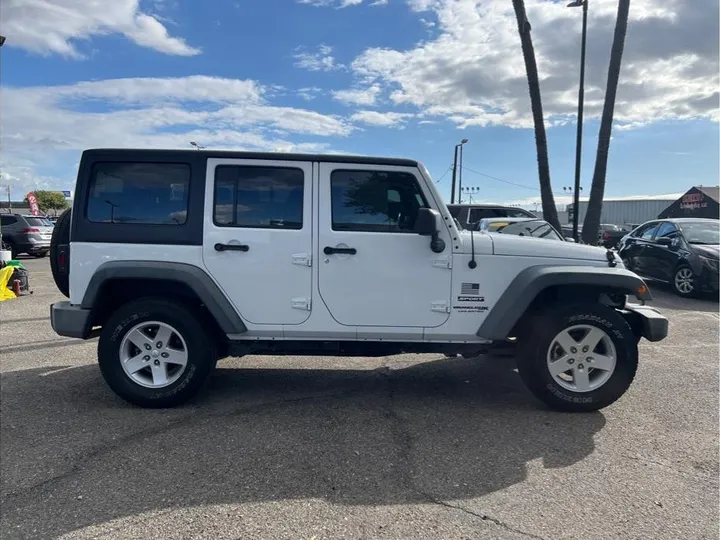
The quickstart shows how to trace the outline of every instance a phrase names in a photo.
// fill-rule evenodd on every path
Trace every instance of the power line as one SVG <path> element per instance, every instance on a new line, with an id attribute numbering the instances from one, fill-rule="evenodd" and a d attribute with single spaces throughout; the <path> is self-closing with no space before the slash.
<path id="1" fill-rule="evenodd" d="M 467 167 L 463 167 L 463 169 L 478 175 L 498 181 L 504 183 L 515 186 L 533 190 L 535 191 L 539 191 L 539 187 L 533 187 L 526 185 L 506 180 L 483 173 L 474 170 Z"/>
<path id="2" fill-rule="evenodd" d="M 436 183 L 440 183 L 442 180 L 452 168 L 454 166 L 450 165 L 446 171 L 442 174 L 436 182 Z"/>
<path id="3" fill-rule="evenodd" d="M 488 178 L 510 185 L 523 188 L 528 189 L 535 191 L 541 191 L 538 185 L 534 187 L 506 180 L 490 175 L 476 171 L 467 167 L 463 166 L 463 169 L 478 175 Z M 553 191 L 553 195 L 567 195 L 567 193 Z"/>

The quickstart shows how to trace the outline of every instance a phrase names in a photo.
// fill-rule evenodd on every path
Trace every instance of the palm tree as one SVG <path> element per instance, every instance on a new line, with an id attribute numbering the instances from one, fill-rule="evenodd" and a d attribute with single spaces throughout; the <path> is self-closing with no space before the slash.
<path id="1" fill-rule="evenodd" d="M 629 14 L 630 0 L 619 0 L 616 22 L 609 65 L 606 92 L 599 133 L 596 159 L 589 200 L 583 227 L 582 238 L 585 243 L 596 244 L 598 235 L 605 185 L 610 142 L 616 96 L 620 73 Z"/>
<path id="2" fill-rule="evenodd" d="M 545 130 L 538 72 L 534 49 L 530 32 L 531 26 L 527 18 L 523 0 L 513 0 L 513 6 L 515 11 L 527 76 L 534 126 L 540 188 L 543 214 L 543 218 L 560 231 L 560 225 L 552 191 L 549 166 L 547 140 Z"/>

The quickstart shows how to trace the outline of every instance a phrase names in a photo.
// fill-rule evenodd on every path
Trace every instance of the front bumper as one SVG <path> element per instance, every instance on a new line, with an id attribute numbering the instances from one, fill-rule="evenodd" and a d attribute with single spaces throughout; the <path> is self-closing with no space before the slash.
<path id="1" fill-rule="evenodd" d="M 83 309 L 78 305 L 73 305 L 68 301 L 61 301 L 51 305 L 51 324 L 54 331 L 59 335 L 74 338 L 86 339 L 90 336 L 91 330 L 91 325 L 90 310 Z"/>
<path id="2" fill-rule="evenodd" d="M 719 283 L 720 279 L 718 272 L 708 267 L 704 267 L 699 279 L 700 285 L 700 289 L 703 291 L 713 293 L 718 293 L 720 287 Z"/>
<path id="3" fill-rule="evenodd" d="M 635 332 L 650 341 L 655 342 L 663 340 L 668 335 L 668 319 L 662 315 L 657 309 L 647 306 L 632 304 L 626 304 L 623 313 Z"/>

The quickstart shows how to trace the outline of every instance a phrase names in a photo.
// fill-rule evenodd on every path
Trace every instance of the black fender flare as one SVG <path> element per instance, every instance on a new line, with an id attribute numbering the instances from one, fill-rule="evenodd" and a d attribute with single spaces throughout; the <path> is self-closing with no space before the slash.
<path id="1" fill-rule="evenodd" d="M 184 263 L 155 261 L 125 261 L 111 261 L 104 263 L 98 267 L 90 281 L 81 302 L 81 308 L 90 310 L 99 301 L 103 301 L 98 296 L 104 283 L 110 280 L 121 279 L 138 279 L 177 282 L 187 285 L 198 297 L 215 319 L 223 332 L 227 334 L 242 334 L 247 332 L 247 328 L 237 312 L 220 288 L 204 270 L 196 266 Z"/>
<path id="2" fill-rule="evenodd" d="M 627 269 L 614 267 L 570 266 L 539 265 L 526 268 L 514 278 L 489 312 L 477 331 L 476 335 L 485 339 L 498 340 L 505 340 L 533 301 L 542 291 L 554 286 L 589 286 L 620 290 L 643 301 L 650 300 L 652 297 L 643 279 Z"/>

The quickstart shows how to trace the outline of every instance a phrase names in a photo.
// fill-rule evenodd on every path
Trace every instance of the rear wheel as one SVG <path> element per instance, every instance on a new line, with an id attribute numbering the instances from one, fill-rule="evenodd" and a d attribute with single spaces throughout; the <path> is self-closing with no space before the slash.
<path id="1" fill-rule="evenodd" d="M 53 230 L 50 249 L 50 262 L 52 275 L 55 283 L 59 291 L 68 298 L 69 296 L 69 260 L 67 260 L 69 253 L 71 209 L 66 209 L 59 217 Z"/>
<path id="2" fill-rule="evenodd" d="M 599 304 L 576 304 L 564 306 L 556 306 L 534 316 L 528 323 L 519 346 L 517 361 L 519 374 L 533 394 L 552 408 L 570 412 L 590 412 L 606 407 L 621 397 L 629 387 L 636 373 L 638 361 L 637 340 L 626 320 L 615 309 Z"/>
<path id="3" fill-rule="evenodd" d="M 216 364 L 217 356 L 215 345 L 201 323 L 189 309 L 181 304 L 162 299 L 147 298 L 130 302 L 116 311 L 104 326 L 100 336 L 98 348 L 98 356 L 101 372 L 106 382 L 115 393 L 127 401 L 138 406 L 152 408 L 173 407 L 184 403 L 198 392 Z"/>

